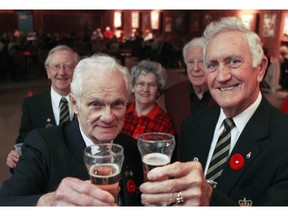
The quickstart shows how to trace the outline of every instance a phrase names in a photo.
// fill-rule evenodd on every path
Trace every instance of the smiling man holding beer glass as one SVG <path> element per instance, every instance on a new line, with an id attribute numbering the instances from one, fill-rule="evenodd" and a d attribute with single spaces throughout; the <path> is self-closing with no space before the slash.
<path id="1" fill-rule="evenodd" d="M 84 147 L 112 143 L 121 145 L 124 150 L 124 158 L 119 185 L 121 189 L 119 194 L 118 205 L 141 205 L 141 200 L 139 187 L 143 181 L 143 174 L 141 157 L 137 147 L 137 140 L 132 138 L 127 135 L 120 133 L 124 122 L 126 107 L 131 90 L 130 76 L 128 70 L 120 65 L 111 57 L 104 55 L 97 55 L 83 59 L 79 62 L 74 71 L 70 97 L 77 120 L 72 121 L 53 128 L 37 129 L 31 132 L 24 141 L 25 145 L 22 155 L 12 177 L 4 182 L 0 192 L 0 205 L 32 205 L 41 206 L 62 205 L 84 205 L 113 206 L 117 205 L 114 196 L 91 182 L 84 160 Z"/>

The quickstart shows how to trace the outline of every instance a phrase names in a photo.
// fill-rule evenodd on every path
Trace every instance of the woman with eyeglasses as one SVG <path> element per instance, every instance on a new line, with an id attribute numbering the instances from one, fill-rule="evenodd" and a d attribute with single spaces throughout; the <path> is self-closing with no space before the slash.
<path id="1" fill-rule="evenodd" d="M 124 125 L 122 131 L 123 132 L 137 139 L 140 134 L 148 132 L 162 132 L 169 133 L 175 135 L 176 133 L 172 121 L 171 117 L 158 105 L 156 101 L 159 96 L 163 93 L 165 86 L 167 77 L 164 69 L 160 63 L 154 62 L 147 60 L 141 60 L 137 65 L 133 66 L 131 71 L 132 87 L 132 93 L 135 99 L 130 105 L 129 103 L 126 113 Z"/>

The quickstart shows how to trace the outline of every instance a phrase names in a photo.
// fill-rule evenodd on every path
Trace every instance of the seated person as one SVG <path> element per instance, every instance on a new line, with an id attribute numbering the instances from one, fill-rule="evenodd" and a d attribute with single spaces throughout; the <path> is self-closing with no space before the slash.
<path id="1" fill-rule="evenodd" d="M 126 112 L 125 121 L 122 132 L 127 134 L 137 139 L 140 134 L 148 132 L 162 132 L 169 133 L 175 135 L 175 130 L 173 126 L 171 117 L 163 110 L 159 106 L 156 101 L 163 91 L 166 83 L 166 74 L 160 63 L 153 62 L 146 60 L 141 60 L 137 65 L 133 67 L 131 72 L 133 89 L 132 90 L 135 100 L 128 107 Z"/>
<path id="2" fill-rule="evenodd" d="M 212 105 L 216 104 L 209 92 L 206 77 L 205 68 L 203 62 L 203 58 L 204 38 L 200 37 L 201 38 L 194 38 L 184 46 L 183 51 L 183 56 L 186 66 L 187 73 L 189 81 L 185 81 L 174 85 L 167 89 L 164 94 L 165 98 L 165 103 L 167 112 L 172 118 L 174 126 L 177 132 L 178 137 L 180 134 L 180 129 L 182 121 L 187 117 L 203 109 Z"/>

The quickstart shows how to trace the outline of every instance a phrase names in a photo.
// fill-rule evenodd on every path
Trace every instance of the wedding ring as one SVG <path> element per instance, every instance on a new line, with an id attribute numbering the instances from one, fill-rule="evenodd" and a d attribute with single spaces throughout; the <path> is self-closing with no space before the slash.
<path id="1" fill-rule="evenodd" d="M 180 205 L 183 204 L 184 204 L 184 198 L 181 192 L 178 192 L 177 195 L 176 199 L 176 203 Z"/>

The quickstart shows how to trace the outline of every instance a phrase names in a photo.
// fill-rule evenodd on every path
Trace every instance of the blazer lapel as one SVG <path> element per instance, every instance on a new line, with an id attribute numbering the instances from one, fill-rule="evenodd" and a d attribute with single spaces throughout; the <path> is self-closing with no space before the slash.
<path id="1" fill-rule="evenodd" d="M 259 106 L 253 115 L 248 122 L 241 134 L 231 154 L 226 163 L 222 174 L 221 179 L 217 186 L 217 187 L 226 194 L 230 193 L 232 188 L 237 184 L 238 180 L 243 176 L 256 157 L 261 153 L 259 147 L 261 144 L 261 140 L 269 135 L 270 106 L 264 97 Z M 232 159 L 232 164 L 235 160 L 235 154 L 240 154 L 244 161 L 244 166 L 241 168 L 233 167 L 229 164 Z"/>
<path id="2" fill-rule="evenodd" d="M 43 101 L 41 103 L 42 105 L 42 109 L 41 107 L 42 113 L 46 114 L 45 115 L 44 117 L 45 119 L 45 124 L 44 124 L 46 128 L 49 127 L 56 126 L 56 123 L 53 111 L 52 104 L 51 95 L 50 91 L 47 91 L 43 96 Z"/>
<path id="3" fill-rule="evenodd" d="M 220 110 L 218 106 L 215 106 L 210 108 L 212 112 L 207 112 L 199 120 L 199 124 L 200 128 L 199 132 L 197 132 L 197 138 L 193 139 L 194 140 L 196 145 L 192 148 L 195 148 L 195 155 L 191 159 L 192 161 L 194 157 L 197 157 L 202 165 L 204 171 L 206 164 L 211 144 L 213 137 L 215 126 L 217 122 L 219 115 Z M 203 122 L 207 122 L 207 124 L 203 124 Z M 196 142 L 197 139 L 200 142 Z"/>
<path id="4" fill-rule="evenodd" d="M 86 145 L 82 136 L 80 132 L 79 123 L 77 120 L 73 120 L 75 121 L 68 122 L 64 124 L 65 137 L 67 145 L 65 149 L 67 149 L 67 151 L 65 155 L 68 157 L 69 163 L 68 165 L 71 173 L 74 173 L 75 176 L 81 176 L 85 179 L 89 179 L 89 177 L 88 172 L 83 159 L 84 159 L 84 154 L 83 152 Z"/>

